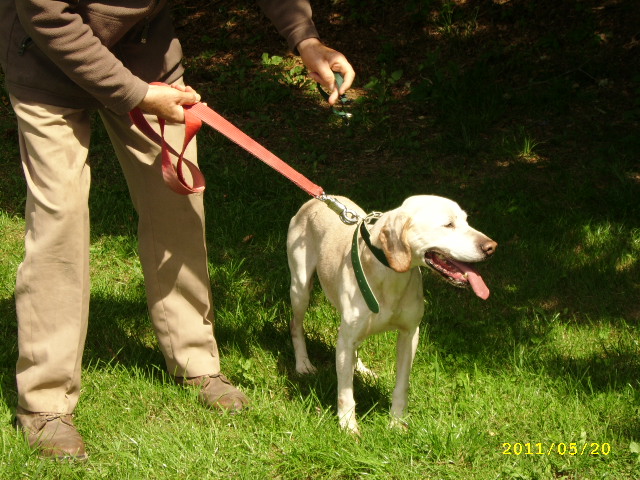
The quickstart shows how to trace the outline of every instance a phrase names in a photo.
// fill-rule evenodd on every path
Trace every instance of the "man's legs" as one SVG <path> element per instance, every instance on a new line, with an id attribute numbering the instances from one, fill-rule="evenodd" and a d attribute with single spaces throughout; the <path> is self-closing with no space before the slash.
<path id="1" fill-rule="evenodd" d="M 213 332 L 213 310 L 204 233 L 204 211 L 202 195 L 182 196 L 171 191 L 164 183 L 160 166 L 161 162 L 159 147 L 142 135 L 128 118 L 101 109 L 100 114 L 106 127 L 126 178 L 132 200 L 139 217 L 138 226 L 139 253 L 143 269 L 149 310 L 170 375 L 191 377 L 220 372 L 217 347 Z M 182 145 L 184 127 L 180 125 L 166 125 L 165 136 L 173 145 Z M 196 149 L 195 145 L 189 149 L 190 158 L 195 158 Z"/>
<path id="2" fill-rule="evenodd" d="M 139 217 L 138 232 L 140 257 L 143 268 L 149 310 L 169 372 L 178 379 L 179 383 L 195 385 L 201 388 L 200 397 L 204 404 L 225 409 L 240 410 L 249 400 L 221 374 L 217 346 L 213 330 L 214 318 L 206 248 L 203 194 L 179 195 L 168 188 L 162 178 L 160 148 L 132 125 L 128 117 L 117 115 L 107 110 L 99 111 L 108 132 L 125 175 L 130 193 Z M 165 137 L 172 146 L 181 147 L 184 139 L 184 125 L 165 125 Z M 198 150 L 193 140 L 185 156 L 195 163 Z M 148 121 L 159 131 L 156 119 L 148 116 Z"/>
<path id="3" fill-rule="evenodd" d="M 88 197 L 91 172 L 86 161 L 90 133 L 89 118 L 85 111 L 25 103 L 11 98 L 18 120 L 22 163 L 27 184 L 25 256 L 18 270 L 15 295 L 18 320 L 19 357 L 17 367 L 19 405 L 26 410 L 40 412 L 72 413 L 77 403 L 80 389 L 80 368 L 87 327 L 89 296 L 89 230 Z"/>
<path id="4" fill-rule="evenodd" d="M 28 434 L 30 443 L 41 447 L 50 455 L 84 457 L 84 445 L 73 424 L 71 416 L 79 398 L 81 363 L 87 328 L 89 299 L 89 229 L 88 198 L 90 183 L 90 170 L 86 160 L 90 134 L 89 116 L 86 111 L 23 102 L 11 96 L 18 123 L 21 157 L 27 185 L 25 256 L 18 270 L 15 295 L 18 320 L 18 337 L 19 355 L 17 365 L 18 408 L 17 421 Z M 58 432 L 57 440 L 52 440 L 53 432 Z"/>

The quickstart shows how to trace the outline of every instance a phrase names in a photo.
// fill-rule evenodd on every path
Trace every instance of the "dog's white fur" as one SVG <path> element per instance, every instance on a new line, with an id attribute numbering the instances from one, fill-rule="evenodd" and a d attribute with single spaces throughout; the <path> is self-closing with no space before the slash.
<path id="1" fill-rule="evenodd" d="M 408 400 L 409 376 L 418 342 L 419 324 L 423 316 L 424 306 L 420 266 L 425 266 L 425 251 L 436 251 L 447 257 L 464 262 L 475 262 L 483 260 L 495 250 L 496 243 L 468 225 L 466 213 L 455 202 L 442 197 L 422 195 L 408 198 L 400 207 L 385 213 L 370 229 L 372 244 L 383 249 L 391 268 L 385 266 L 377 260 L 360 238 L 361 260 L 366 277 L 380 304 L 379 314 L 370 312 L 358 287 L 352 266 L 350 251 L 354 227 L 343 224 L 337 215 L 320 201 L 314 199 L 304 204 L 290 222 L 287 243 L 288 259 L 291 276 L 291 297 L 293 317 L 290 325 L 296 360 L 296 371 L 302 374 L 313 373 L 316 369 L 308 358 L 303 323 L 309 300 L 315 271 L 328 300 L 340 311 L 341 319 L 336 348 L 336 366 L 338 381 L 338 399 L 337 408 L 340 426 L 354 433 L 358 433 L 353 392 L 353 369 L 368 372 L 357 357 L 356 350 L 367 336 L 390 330 L 398 330 L 396 386 L 393 393 L 391 410 L 392 422 L 402 424 Z M 366 212 L 345 197 L 335 197 L 364 218 Z"/>

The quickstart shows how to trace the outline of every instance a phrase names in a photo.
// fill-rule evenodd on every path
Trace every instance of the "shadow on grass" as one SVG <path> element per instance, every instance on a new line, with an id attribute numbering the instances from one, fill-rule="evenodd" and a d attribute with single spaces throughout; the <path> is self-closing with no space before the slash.
<path id="1" fill-rule="evenodd" d="M 11 298 L 0 300 L 0 401 L 6 403 L 9 408 L 14 408 L 17 403 L 17 392 L 15 378 L 15 367 L 17 359 L 17 325 L 15 315 L 15 302 L 12 296 Z"/>
<path id="2" fill-rule="evenodd" d="M 127 368 L 145 372 L 151 378 L 163 383 L 167 378 L 164 358 L 158 347 L 144 300 L 139 301 L 105 297 L 93 294 L 91 298 L 89 325 L 83 357 L 83 365 L 111 365 L 116 363 Z M 282 329 L 271 323 L 263 323 L 258 332 L 253 325 L 230 325 L 218 322 L 216 326 L 216 337 L 222 357 L 231 344 L 249 358 L 253 349 L 258 348 L 273 352 L 289 350 L 288 354 L 278 357 L 278 372 L 287 377 L 295 388 L 291 395 L 316 396 L 324 408 L 335 410 L 336 397 L 335 348 L 321 341 L 312 338 L 308 340 L 309 351 L 319 369 L 318 375 L 302 376 L 296 373 L 288 329 Z M 0 340 L 0 400 L 13 410 L 17 404 L 17 392 L 15 382 L 15 365 L 18 358 L 14 300 L 0 300 L 0 312 L 5 312 L 1 326 L 3 334 Z M 373 382 L 355 377 L 358 401 L 358 414 L 362 415 L 373 408 L 388 408 L 387 395 Z M 243 378 L 236 378 L 230 373 L 231 380 L 240 385 Z"/>
<path id="3" fill-rule="evenodd" d="M 277 359 L 277 370 L 279 375 L 287 379 L 293 388 L 287 392 L 290 398 L 302 396 L 317 398 L 324 409 L 329 409 L 335 412 L 337 399 L 337 379 L 335 365 L 335 344 L 325 341 L 308 332 L 306 340 L 309 357 L 317 370 L 315 374 L 301 375 L 295 371 L 295 359 L 287 321 L 279 318 L 277 322 L 259 321 L 252 323 L 227 322 L 217 321 L 215 329 L 223 363 L 226 350 L 231 347 L 240 351 L 245 358 L 251 358 L 252 352 L 257 349 L 269 352 Z M 358 416 L 362 415 L 373 408 L 389 409 L 388 391 L 374 379 L 364 378 L 357 374 L 353 377 Z M 243 378 L 237 377 L 240 384 Z M 310 325 L 306 326 L 311 330 Z"/>
<path id="4" fill-rule="evenodd" d="M 127 367 L 137 367 L 144 371 L 156 372 L 151 366 L 162 366 L 161 370 L 165 370 L 164 358 L 158 348 L 150 321 L 148 317 L 146 304 L 144 300 L 140 302 L 93 296 L 91 300 L 89 325 L 83 361 L 84 364 L 105 362 L 106 363 L 116 362 Z M 161 374 L 153 373 L 154 377 Z"/>
<path id="5" fill-rule="evenodd" d="M 2 334 L 0 340 L 0 401 L 6 404 L 9 408 L 13 410 L 17 404 L 17 391 L 15 377 L 15 367 L 17 359 L 17 326 L 15 320 L 15 309 L 13 300 L 3 300 L 0 300 L 0 312 L 2 312 L 2 320 L 0 320 L 0 331 Z M 13 312 L 13 315 L 9 314 L 3 314 L 6 312 Z"/>

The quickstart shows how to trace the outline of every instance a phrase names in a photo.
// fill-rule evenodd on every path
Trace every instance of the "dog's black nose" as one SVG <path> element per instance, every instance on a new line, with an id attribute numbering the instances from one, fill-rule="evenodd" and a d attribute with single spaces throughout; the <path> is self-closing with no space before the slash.
<path id="1" fill-rule="evenodd" d="M 485 243 L 481 245 L 481 248 L 484 253 L 488 256 L 492 255 L 497 247 L 498 244 L 495 241 L 488 239 Z"/>

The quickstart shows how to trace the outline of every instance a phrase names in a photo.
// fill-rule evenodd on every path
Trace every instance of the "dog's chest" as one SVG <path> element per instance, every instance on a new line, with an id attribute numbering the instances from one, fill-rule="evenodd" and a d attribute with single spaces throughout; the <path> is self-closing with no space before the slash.
<path id="1" fill-rule="evenodd" d="M 401 274 L 394 272 L 383 279 L 373 288 L 380 304 L 380 313 L 374 316 L 373 321 L 378 324 L 378 328 L 385 330 L 393 328 L 412 328 L 421 321 L 424 310 L 424 299 L 422 289 L 421 275 L 419 269 L 415 268 L 408 272 Z"/>

